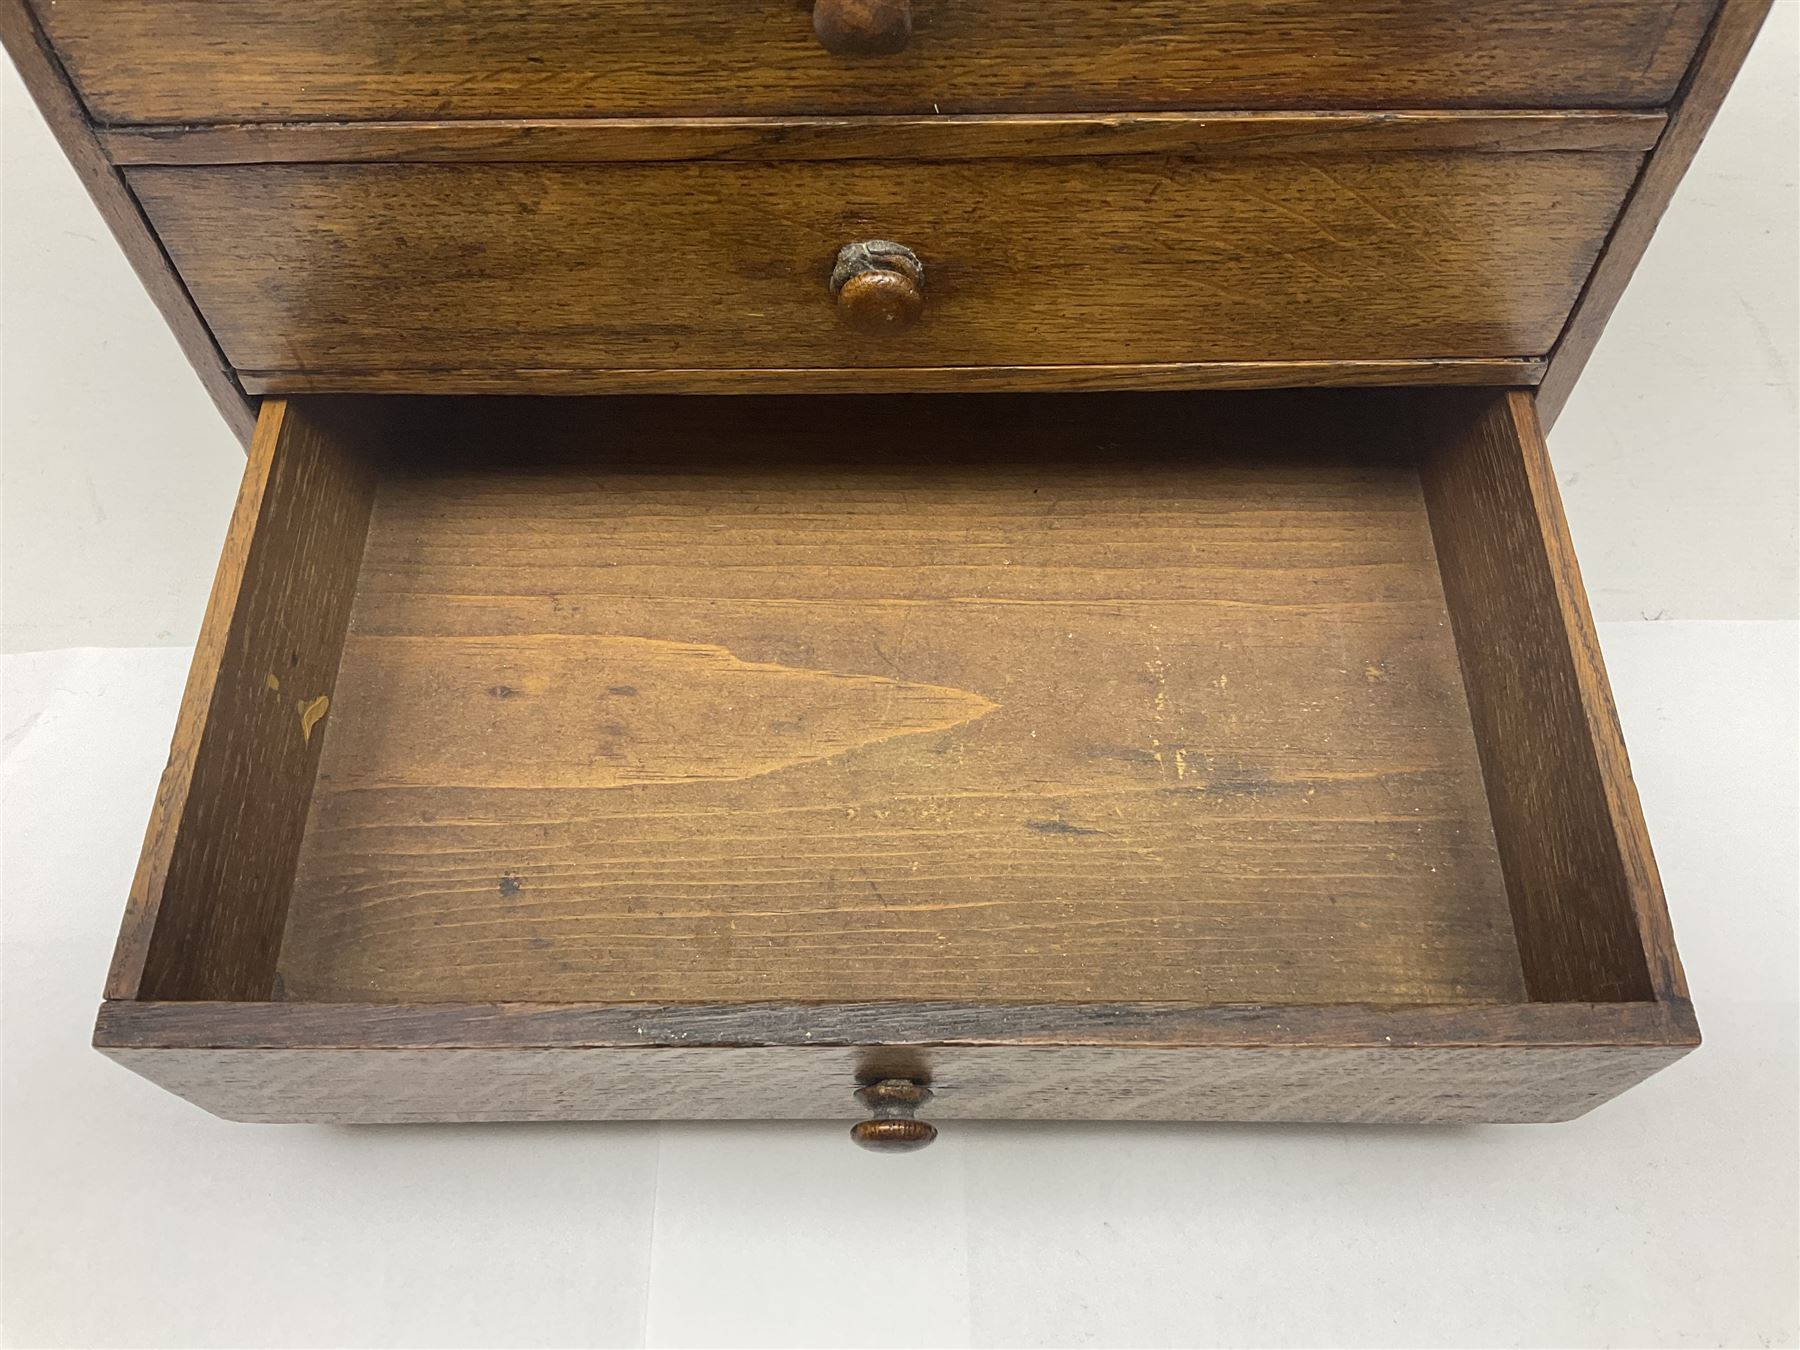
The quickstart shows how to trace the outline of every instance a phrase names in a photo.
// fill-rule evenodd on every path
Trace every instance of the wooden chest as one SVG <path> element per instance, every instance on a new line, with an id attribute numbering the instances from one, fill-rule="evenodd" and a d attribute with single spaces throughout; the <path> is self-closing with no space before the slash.
<path id="1" fill-rule="evenodd" d="M 1768 9 L 1767 0 L 1217 0 L 1213 4 L 898 0 L 449 3 L 4 0 L 6 46 L 250 458 L 94 1037 L 100 1050 L 221 1116 L 272 1121 L 858 1117 L 858 1142 L 904 1151 L 956 1118 L 1540 1122 L 1579 1115 L 1699 1043 L 1543 440 Z"/>

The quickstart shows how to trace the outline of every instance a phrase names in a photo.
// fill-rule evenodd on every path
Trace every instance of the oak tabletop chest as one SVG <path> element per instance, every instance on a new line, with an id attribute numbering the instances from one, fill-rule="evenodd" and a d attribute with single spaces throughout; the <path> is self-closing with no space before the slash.
<path id="1" fill-rule="evenodd" d="M 1506 1122 L 1573 1117 L 1681 1057 L 1699 1040 L 1544 441 L 1768 9 L 1769 0 L 690 0 L 393 0 L 0 0 L 6 48 L 249 459 L 94 1035 L 102 1052 L 224 1117 L 270 1122 L 842 1117 L 869 1147 L 904 1152 L 958 1118 Z"/>

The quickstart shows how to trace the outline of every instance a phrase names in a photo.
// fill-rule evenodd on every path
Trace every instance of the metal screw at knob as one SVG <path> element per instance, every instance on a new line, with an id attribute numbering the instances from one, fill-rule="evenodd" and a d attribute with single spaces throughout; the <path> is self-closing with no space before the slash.
<path id="1" fill-rule="evenodd" d="M 908 45 L 912 32 L 911 0 L 815 0 L 813 11 L 813 29 L 821 45 L 835 55 L 876 56 L 897 54 Z"/>
<path id="2" fill-rule="evenodd" d="M 909 248 L 888 240 L 864 240 L 844 246 L 839 253 L 829 281 L 839 316 L 851 328 L 866 335 L 881 336 L 904 332 L 916 324 L 924 308 L 925 265 Z"/>
<path id="3" fill-rule="evenodd" d="M 938 1131 L 932 1124 L 914 1118 L 917 1110 L 932 1099 L 933 1093 L 924 1085 L 903 1079 L 887 1079 L 860 1088 L 855 1095 L 872 1113 L 872 1118 L 852 1127 L 851 1138 L 860 1146 L 873 1151 L 888 1153 L 912 1152 L 925 1147 L 935 1140 Z"/>

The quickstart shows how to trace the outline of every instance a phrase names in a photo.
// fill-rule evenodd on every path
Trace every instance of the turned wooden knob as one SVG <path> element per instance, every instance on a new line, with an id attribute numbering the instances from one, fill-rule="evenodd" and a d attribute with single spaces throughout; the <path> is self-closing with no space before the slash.
<path id="1" fill-rule="evenodd" d="M 924 265 L 910 249 L 887 240 L 871 240 L 846 245 L 840 252 L 830 280 L 839 315 L 848 326 L 863 334 L 878 335 L 904 332 L 918 321 L 924 305 Z"/>
<path id="2" fill-rule="evenodd" d="M 904 1079 L 888 1079 L 860 1088 L 855 1095 L 872 1113 L 872 1119 L 860 1122 L 852 1128 L 851 1137 L 855 1143 L 872 1151 L 891 1153 L 911 1152 L 926 1147 L 938 1136 L 934 1125 L 914 1118 L 916 1111 L 933 1097 L 932 1092 L 926 1086 Z"/>
<path id="3" fill-rule="evenodd" d="M 819 41 L 831 53 L 841 55 L 891 55 L 905 49 L 912 35 L 911 0 L 815 0 L 813 11 L 814 30 Z"/>

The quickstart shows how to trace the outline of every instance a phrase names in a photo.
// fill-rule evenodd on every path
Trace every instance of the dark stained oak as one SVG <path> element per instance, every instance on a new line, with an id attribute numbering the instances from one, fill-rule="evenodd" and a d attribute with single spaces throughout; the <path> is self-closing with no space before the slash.
<path id="1" fill-rule="evenodd" d="M 921 367 L 1537 357 L 1554 342 L 1640 162 L 1637 154 L 1407 153 L 1305 157 L 1070 159 L 968 163 L 309 165 L 134 169 L 127 175 L 233 362 L 257 373 L 303 372 L 313 381 L 413 369 Z M 831 320 L 827 279 L 844 242 L 870 238 L 901 240 L 930 264 L 931 302 L 919 325 L 900 337 L 862 338 Z"/>
<path id="2" fill-rule="evenodd" d="M 1571 151 L 1647 151 L 1656 144 L 1666 118 L 1653 111 L 1438 111 L 1424 112 L 1113 113 L 944 117 L 668 118 L 274 123 L 101 128 L 98 134 L 108 154 L 121 166 L 277 163 L 422 162 L 669 162 L 695 160 L 922 159 L 937 160 L 1179 154 L 1306 154 L 1350 151 L 1457 150 L 1484 153 Z"/>
<path id="3" fill-rule="evenodd" d="M 1446 360 L 1515 361 L 1515 383 L 1537 384 L 1545 423 L 1557 416 L 1768 9 L 1771 0 L 1276 1 L 1110 7 L 1069 0 L 1027 6 L 1004 0 L 822 0 L 822 4 L 646 6 L 623 0 L 517 0 L 445 12 L 435 0 L 328 0 L 305 8 L 260 0 L 179 0 L 147 7 L 92 0 L 4 0 L 4 37 L 33 94 L 227 420 L 247 438 L 255 393 L 319 390 L 714 390 L 745 370 L 742 361 L 690 361 L 670 348 L 690 345 L 653 312 L 639 317 L 637 336 L 664 331 L 668 345 L 633 359 L 543 349 L 493 365 L 467 359 L 310 361 L 317 333 L 288 333 L 320 284 L 333 304 L 337 258 L 222 256 L 215 265 L 243 287 L 271 290 L 270 314 L 234 316 L 262 345 L 227 358 L 118 168 L 277 164 L 597 165 L 611 163 L 1001 160 L 1229 155 L 1250 159 L 1404 151 L 1633 154 L 1657 146 L 1631 187 L 1623 215 L 1592 221 L 1574 256 L 1462 259 L 1513 281 L 1537 322 L 1526 345 L 1514 312 L 1495 322 L 1511 348 L 1398 350 L 1363 344 L 1351 355 L 1133 353 L 1128 356 L 933 353 L 892 388 L 1190 387 L 1243 384 L 1239 371 L 1293 360 L 1299 374 L 1351 383 L 1385 362 L 1418 383 Z M 751 387 L 817 390 L 881 387 L 854 372 L 888 366 L 808 357 L 743 375 Z M 905 28 L 907 48 L 863 60 L 825 51 L 819 33 L 895 47 Z M 467 232 L 450 235 L 434 265 L 456 286 L 470 263 Z M 1150 312 L 1139 334 L 1191 334 L 1193 325 L 1171 307 Z M 306 221 L 302 233 L 368 245 L 355 221 Z M 707 297 L 643 289 L 646 310 L 674 301 L 681 326 Z M 189 241 L 206 254 L 267 222 L 218 220 L 222 238 Z M 1442 259 L 1389 259 L 1413 286 L 1427 286 Z M 1574 284 L 1557 314 L 1540 303 L 1568 265 Z M 1459 300 L 1458 312 L 1485 318 L 1497 307 L 1493 291 Z M 895 233 L 893 219 L 837 221 L 850 233 Z M 499 276 L 474 275 L 511 290 L 517 262 L 500 246 Z M 394 269 L 423 298 L 441 279 Z M 794 259 L 751 260 L 758 284 Z M 1277 243 L 1337 277 L 1339 261 Z M 769 296 L 727 294 L 748 314 Z M 492 200 L 486 218 L 533 202 Z M 366 296 L 379 286 L 361 276 L 346 284 Z M 1297 319 L 1282 326 L 1292 336 L 1316 331 Z M 1167 232 L 1150 219 L 1137 232 L 1151 239 Z M 273 265 L 297 295 L 260 273 Z M 530 341 L 556 336 L 509 324 Z"/>
<path id="4" fill-rule="evenodd" d="M 1753 40 L 1771 0 L 959 0 L 315 0 L 0 0 L 0 33 L 52 128 L 227 420 L 253 444 L 93 1037 L 103 1053 L 229 1119 L 338 1122 L 790 1118 L 834 1120 L 880 1151 L 922 1148 L 943 1121 L 991 1118 L 1452 1123 L 1569 1119 L 1675 1061 L 1700 1039 L 1543 440 Z"/>
<path id="5" fill-rule="evenodd" d="M 1660 107 L 1673 95 L 1715 6 L 1711 0 L 1144 0 L 1127 5 L 1086 0 L 913 0 L 906 50 L 883 57 L 845 58 L 822 47 L 814 23 L 845 9 L 898 9 L 897 0 L 820 0 L 825 14 L 792 0 L 687 0 L 677 5 L 628 0 L 493 0 L 450 7 L 438 0 L 156 0 L 38 0 L 38 10 L 98 121 L 114 123 L 544 117 L 1177 110 L 1215 108 Z"/>

